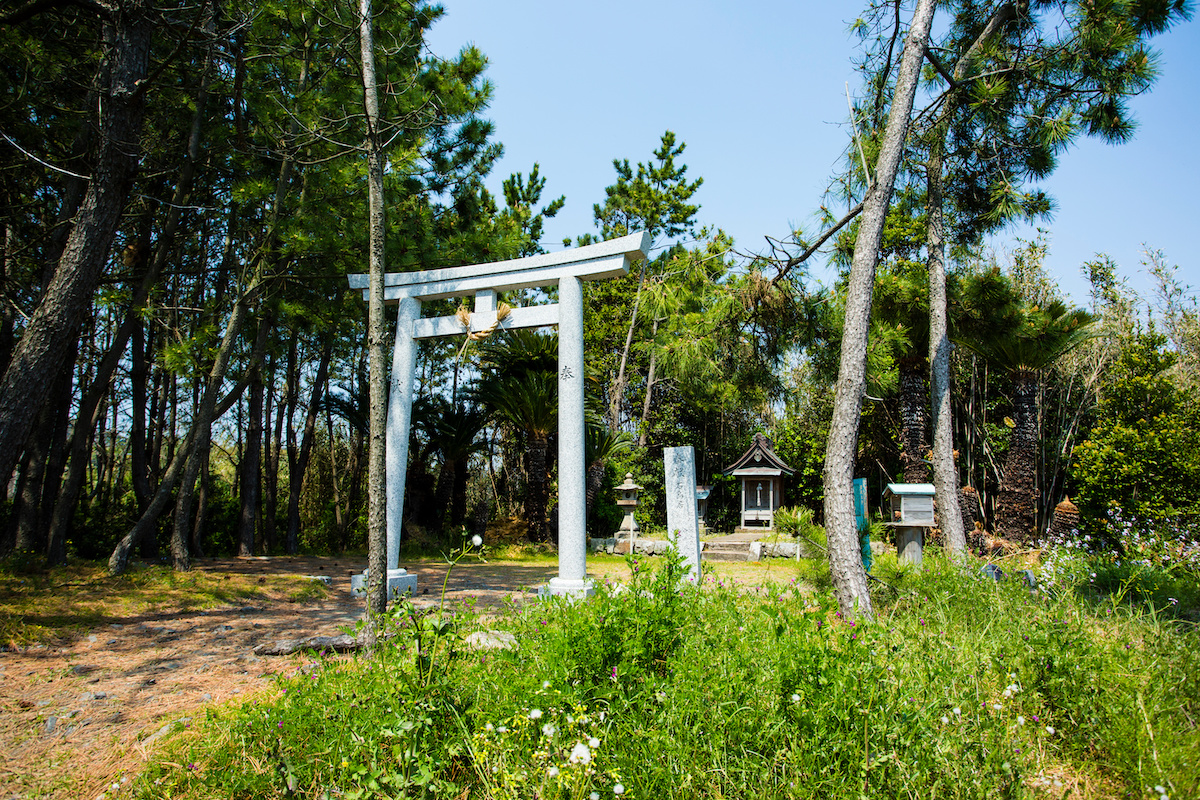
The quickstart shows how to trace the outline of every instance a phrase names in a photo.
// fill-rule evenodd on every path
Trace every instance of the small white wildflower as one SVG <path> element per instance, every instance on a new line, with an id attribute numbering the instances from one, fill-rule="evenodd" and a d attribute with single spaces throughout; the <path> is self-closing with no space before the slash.
<path id="1" fill-rule="evenodd" d="M 1154 785 L 1154 791 L 1159 794 L 1165 794 L 1167 791 L 1165 787 L 1161 785 Z"/>
<path id="2" fill-rule="evenodd" d="M 475 547 L 480 547 L 483 543 L 482 537 L 478 535 L 474 535 L 471 540 L 471 544 Z"/>
<path id="3" fill-rule="evenodd" d="M 556 731 L 556 727 L 552 723 L 547 723 L 542 726 L 542 732 L 544 736 L 548 737 L 553 737 Z"/>
<path id="4" fill-rule="evenodd" d="M 793 693 L 790 698 L 792 703 L 797 703 L 800 701 L 800 697 L 797 693 Z"/>
<path id="5" fill-rule="evenodd" d="M 552 766 L 547 769 L 548 776 L 552 778 L 556 777 L 559 773 L 559 767 Z"/>
<path id="6" fill-rule="evenodd" d="M 599 739 L 595 737 L 591 737 L 588 741 L 588 746 L 594 749 L 599 748 L 601 743 Z"/>
<path id="7" fill-rule="evenodd" d="M 529 719 L 536 720 L 542 717 L 543 713 L 541 709 L 535 708 L 529 712 Z"/>
<path id="8" fill-rule="evenodd" d="M 508 732 L 508 728 L 506 726 L 502 725 L 496 728 L 497 733 L 504 733 Z"/>
<path id="9" fill-rule="evenodd" d="M 1047 725 L 1045 728 L 1046 733 L 1052 735 L 1055 733 L 1055 729 L 1051 726 Z"/>
<path id="10" fill-rule="evenodd" d="M 600 800 L 600 795 L 598 791 L 594 791 L 589 794 L 589 800 Z"/>
<path id="11" fill-rule="evenodd" d="M 1012 692 L 1010 688 L 1006 688 L 1003 693 L 1003 695 L 1007 700 L 1007 698 L 1011 698 L 1012 694 Z"/>
<path id="12" fill-rule="evenodd" d="M 948 716 L 942 715 L 941 720 L 942 724 L 948 724 L 950 720 Z"/>
<path id="13" fill-rule="evenodd" d="M 993 709 L 997 711 L 1001 711 L 1003 707 L 1002 704 L 997 703 L 993 705 Z"/>
<path id="14" fill-rule="evenodd" d="M 1019 726 L 1023 726 L 1025 723 L 1025 718 L 1022 716 L 1018 716 L 1016 720 L 1016 721 Z"/>
<path id="15" fill-rule="evenodd" d="M 957 707 L 953 708 L 952 713 L 956 716 L 961 716 L 961 709 L 960 707 Z"/>
<path id="16" fill-rule="evenodd" d="M 582 742 L 578 742 L 573 747 L 567 760 L 573 764 L 588 764 L 591 760 L 591 752 L 587 745 Z"/>
<path id="17" fill-rule="evenodd" d="M 614 795 L 621 795 L 625 793 L 625 789 L 624 784 L 618 783 L 613 786 L 613 791 Z"/>
<path id="18" fill-rule="evenodd" d="M 491 732 L 495 729 L 494 728 L 493 724 L 489 722 L 484 727 L 485 731 Z"/>
<path id="19" fill-rule="evenodd" d="M 545 680 L 542 685 L 543 689 L 548 689 L 551 687 L 551 683 L 549 680 Z"/>

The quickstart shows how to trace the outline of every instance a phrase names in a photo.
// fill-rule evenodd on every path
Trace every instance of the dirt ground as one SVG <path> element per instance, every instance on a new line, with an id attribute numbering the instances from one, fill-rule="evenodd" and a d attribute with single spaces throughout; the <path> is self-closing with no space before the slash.
<path id="1" fill-rule="evenodd" d="M 354 625 L 363 612 L 363 601 L 350 597 L 349 578 L 365 565 L 344 558 L 272 558 L 200 560 L 195 568 L 217 572 L 329 576 L 333 580 L 327 598 L 301 603 L 254 601 L 253 605 L 198 611 L 113 618 L 72 640 L 0 654 L 0 799 L 55 797 L 98 798 L 133 777 L 154 754 L 157 740 L 173 723 L 202 713 L 208 704 L 234 702 L 270 689 L 273 676 L 298 671 L 312 656 L 257 656 L 254 647 L 280 639 L 337 634 Z M 510 599 L 519 603 L 531 595 L 529 589 L 557 574 L 555 565 L 477 564 L 464 562 L 453 569 L 446 593 L 446 604 L 468 603 L 479 607 L 500 606 Z M 440 595 L 446 565 L 408 567 L 418 575 L 418 604 L 434 604 Z"/>

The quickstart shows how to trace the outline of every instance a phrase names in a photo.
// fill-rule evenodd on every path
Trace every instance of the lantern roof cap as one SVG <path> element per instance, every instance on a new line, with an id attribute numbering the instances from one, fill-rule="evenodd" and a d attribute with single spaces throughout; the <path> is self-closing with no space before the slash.
<path id="1" fill-rule="evenodd" d="M 632 473 L 626 473 L 624 482 L 614 488 L 618 490 L 623 491 L 628 491 L 641 490 L 643 487 L 633 482 L 632 477 L 633 479 Z"/>

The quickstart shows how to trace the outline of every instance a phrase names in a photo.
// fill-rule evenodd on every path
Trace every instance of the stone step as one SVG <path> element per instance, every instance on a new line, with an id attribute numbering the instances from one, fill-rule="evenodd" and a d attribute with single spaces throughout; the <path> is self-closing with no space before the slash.
<path id="1" fill-rule="evenodd" d="M 750 551 L 749 542 L 707 542 L 704 546 L 702 558 L 706 560 L 713 561 L 748 561 L 750 557 Z"/>

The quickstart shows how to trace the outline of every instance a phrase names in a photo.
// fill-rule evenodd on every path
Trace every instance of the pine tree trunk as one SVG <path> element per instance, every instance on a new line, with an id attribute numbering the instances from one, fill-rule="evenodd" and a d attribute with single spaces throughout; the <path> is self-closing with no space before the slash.
<path id="1" fill-rule="evenodd" d="M 362 63 L 362 80 L 367 130 L 367 168 L 369 199 L 369 271 L 368 336 L 370 376 L 368 495 L 368 611 L 371 618 L 387 610 L 386 574 L 387 570 L 386 456 L 387 388 L 385 382 L 387 336 L 384 311 L 385 238 L 386 226 L 383 186 L 384 167 L 381 136 L 378 129 L 379 110 L 374 55 L 372 1 L 360 0 L 360 52 Z"/>
<path id="2" fill-rule="evenodd" d="M 152 25 L 142 2 L 127 0 L 105 22 L 110 79 L 100 110 L 101 145 L 88 187 L 47 291 L 31 316 L 0 382 L 0 476 L 10 476 L 40 408 L 28 399 L 46 396 L 69 347 L 78 340 L 79 329 L 92 301 L 94 289 L 110 257 L 113 239 L 138 161 L 146 92 L 140 83 L 147 75 Z"/>
<path id="3" fill-rule="evenodd" d="M 942 149 L 945 137 L 939 137 L 929 158 L 928 170 L 927 247 L 928 257 L 930 321 L 930 395 L 934 426 L 933 465 L 937 521 L 945 539 L 946 548 L 953 554 L 965 556 L 967 545 L 959 502 L 959 485 L 953 450 L 953 422 L 950 389 L 950 343 L 948 337 L 948 310 L 944 253 L 944 230 L 942 184 Z"/>
<path id="4" fill-rule="evenodd" d="M 252 374 L 249 390 L 248 421 L 245 451 L 240 466 L 240 479 L 241 485 L 238 527 L 238 555 L 243 557 L 255 555 L 256 535 L 261 503 L 261 465 L 263 430 L 263 403 L 265 386 L 261 369 L 256 367 Z M 262 324 L 270 327 L 270 320 L 264 319 Z"/>
<path id="5" fill-rule="evenodd" d="M 840 363 L 824 469 L 825 497 L 824 505 L 832 580 L 841 613 L 848 617 L 875 617 L 861 557 L 852 490 L 860 413 L 866 386 L 866 364 L 869 321 L 875 273 L 884 224 L 905 141 L 922 61 L 935 9 L 935 0 L 919 0 L 903 52 L 897 82 L 872 185 L 867 191 L 854 251 L 848 288 Z"/>
<path id="6" fill-rule="evenodd" d="M 264 549 L 268 554 L 276 551 L 278 537 L 277 528 L 279 475 L 283 414 L 276 401 L 276 359 L 272 353 L 268 373 L 268 390 L 265 414 L 267 422 L 268 441 L 265 450 L 266 463 L 264 473 Z M 270 435 L 272 416 L 274 434 Z"/>

